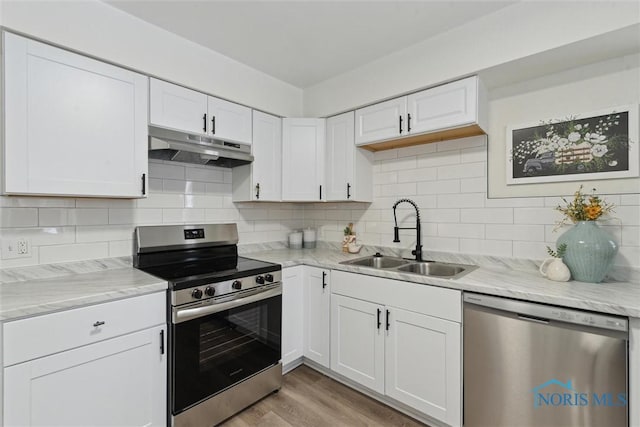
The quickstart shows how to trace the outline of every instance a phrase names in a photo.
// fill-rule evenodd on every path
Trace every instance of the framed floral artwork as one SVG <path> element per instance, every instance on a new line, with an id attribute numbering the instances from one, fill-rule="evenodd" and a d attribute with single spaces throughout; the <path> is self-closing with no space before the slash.
<path id="1" fill-rule="evenodd" d="M 562 119 L 552 119 L 540 122 L 507 127 L 506 146 L 507 151 L 506 184 L 510 185 L 551 182 L 593 180 L 639 177 L 639 159 L 638 105 L 628 105 L 594 112 L 576 115 Z"/>

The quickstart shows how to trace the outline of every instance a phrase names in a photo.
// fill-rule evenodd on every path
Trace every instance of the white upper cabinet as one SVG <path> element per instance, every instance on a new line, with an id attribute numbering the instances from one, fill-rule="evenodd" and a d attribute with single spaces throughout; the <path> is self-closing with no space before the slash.
<path id="1" fill-rule="evenodd" d="M 207 95 L 173 84 L 152 78 L 150 80 L 150 123 L 158 126 L 186 131 L 197 134 L 206 134 L 208 128 L 207 117 Z"/>
<path id="2" fill-rule="evenodd" d="M 406 134 L 406 122 L 407 101 L 406 97 L 400 97 L 366 107 L 355 111 L 356 130 L 355 137 L 356 144 L 360 145 L 375 141 L 385 140 L 398 137 Z"/>
<path id="3" fill-rule="evenodd" d="M 212 97 L 208 97 L 208 118 L 210 122 L 209 135 L 227 141 L 231 141 L 248 144 L 252 144 L 252 110 L 247 107 L 217 98 Z"/>
<path id="4" fill-rule="evenodd" d="M 282 200 L 287 201 L 319 201 L 324 200 L 323 186 L 324 172 L 325 119 L 294 118 L 290 119 L 284 118 L 283 123 L 283 154 L 282 177 Z"/>
<path id="5" fill-rule="evenodd" d="M 354 143 L 354 111 L 331 117 L 326 120 L 326 166 L 325 171 L 326 201 L 348 201 L 371 202 L 373 197 L 372 171 L 373 167 L 373 156 L 371 152 L 356 147 Z"/>
<path id="6" fill-rule="evenodd" d="M 252 150 L 255 160 L 250 164 L 234 167 L 232 171 L 233 201 L 237 202 L 244 201 L 280 201 L 282 197 L 282 120 L 278 117 L 257 111 L 253 111 L 253 139 Z"/>
<path id="7" fill-rule="evenodd" d="M 408 132 L 413 133 L 420 133 L 466 125 L 475 123 L 477 115 L 477 77 L 472 77 L 412 94 L 408 96 L 408 114 L 407 118 Z"/>
<path id="8" fill-rule="evenodd" d="M 148 77 L 10 33 L 4 33 L 4 123 L 3 190 L 6 194 L 118 197 L 144 197 L 147 171 Z"/>
<path id="9" fill-rule="evenodd" d="M 250 108 L 214 97 L 164 81 L 150 78 L 150 123 L 157 126 L 184 131 L 195 134 L 205 135 L 228 141 L 248 144 L 252 143 L 252 112 Z"/>
<path id="10" fill-rule="evenodd" d="M 374 151 L 440 140 L 483 134 L 488 127 L 486 100 L 486 91 L 476 75 L 464 79 L 393 99 L 356 110 L 356 143 Z M 429 134 L 434 134 L 430 139 Z"/>

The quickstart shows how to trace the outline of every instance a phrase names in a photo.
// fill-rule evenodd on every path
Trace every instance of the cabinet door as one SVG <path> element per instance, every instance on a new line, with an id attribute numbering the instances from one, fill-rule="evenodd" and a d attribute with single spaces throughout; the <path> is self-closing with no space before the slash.
<path id="1" fill-rule="evenodd" d="M 384 306 L 360 300 L 333 294 L 331 298 L 331 369 L 352 380 L 379 393 L 384 394 L 384 347 L 385 339 Z"/>
<path id="2" fill-rule="evenodd" d="M 4 426 L 166 426 L 166 355 L 160 350 L 166 348 L 164 326 L 149 329 L 4 368 Z"/>
<path id="3" fill-rule="evenodd" d="M 325 119 L 285 119 L 283 121 L 283 168 L 282 173 L 283 201 L 318 201 L 324 199 L 322 188 L 323 183 L 324 167 Z"/>
<path id="4" fill-rule="evenodd" d="M 4 191 L 9 194 L 127 197 L 143 197 L 143 185 L 147 172 L 147 142 L 148 78 L 133 72 L 5 32 L 4 113 Z"/>
<path id="5" fill-rule="evenodd" d="M 304 337 L 304 356 L 309 359 L 319 364 L 328 368 L 330 367 L 330 272 L 331 271 L 313 267 L 304 267 L 305 288 L 304 301 L 305 324 Z"/>
<path id="6" fill-rule="evenodd" d="M 408 113 L 410 117 L 410 133 L 412 134 L 457 127 L 476 122 L 477 118 L 477 76 L 465 79 L 415 93 L 408 96 Z"/>
<path id="7" fill-rule="evenodd" d="M 461 341 L 460 324 L 396 308 L 389 308 L 389 320 L 390 326 L 385 346 L 385 394 L 449 425 L 456 426 L 461 425 Z"/>
<path id="8" fill-rule="evenodd" d="M 326 201 L 339 201 L 352 200 L 354 181 L 354 173 L 355 161 L 354 156 L 356 148 L 354 142 L 354 112 L 350 112 L 328 118 L 326 122 L 326 171 L 325 175 L 326 191 Z"/>
<path id="9" fill-rule="evenodd" d="M 356 145 L 360 145 L 392 138 L 396 138 L 407 133 L 406 115 L 407 105 L 407 96 L 393 99 L 356 110 L 355 115 L 355 123 L 356 127 L 355 138 Z"/>
<path id="10" fill-rule="evenodd" d="M 209 125 L 208 130 L 210 135 L 223 140 L 248 144 L 252 144 L 252 111 L 250 108 L 221 99 L 208 96 L 208 103 Z"/>
<path id="11" fill-rule="evenodd" d="M 252 150 L 255 160 L 250 166 L 252 167 L 253 184 L 251 190 L 252 199 L 264 201 L 280 201 L 282 197 L 282 119 L 256 111 L 253 112 L 253 133 L 254 131 Z"/>
<path id="12" fill-rule="evenodd" d="M 303 266 L 299 266 L 283 269 L 282 319 L 282 362 L 284 366 L 302 357 L 303 353 L 304 314 L 303 310 L 304 302 L 304 287 Z"/>
<path id="13" fill-rule="evenodd" d="M 150 123 L 158 126 L 175 129 L 197 134 L 205 134 L 210 130 L 207 113 L 207 96 L 208 95 L 157 79 L 150 78 Z"/>

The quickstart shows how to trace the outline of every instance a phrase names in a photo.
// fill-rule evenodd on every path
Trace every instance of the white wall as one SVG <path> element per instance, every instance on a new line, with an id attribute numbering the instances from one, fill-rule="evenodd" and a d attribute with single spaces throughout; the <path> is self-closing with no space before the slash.
<path id="1" fill-rule="evenodd" d="M 143 21 L 97 0 L 51 1 L 14 1 L 0 0 L 2 7 L 0 11 L 0 24 L 8 28 L 73 49 L 218 96 L 282 116 L 300 116 L 302 112 L 302 94 L 301 90 L 238 62 Z"/>
<path id="2" fill-rule="evenodd" d="M 387 56 L 306 89 L 304 93 L 304 108 L 306 116 L 326 116 L 400 94 L 479 72 L 483 70 L 626 27 L 640 22 L 640 3 L 625 1 L 587 2 L 538 2 L 531 1 L 518 3 Z"/>

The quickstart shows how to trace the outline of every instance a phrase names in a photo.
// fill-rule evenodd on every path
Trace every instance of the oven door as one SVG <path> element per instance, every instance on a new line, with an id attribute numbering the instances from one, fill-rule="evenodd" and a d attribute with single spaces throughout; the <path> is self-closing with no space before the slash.
<path id="1" fill-rule="evenodd" d="M 281 283 L 263 288 L 235 294 L 231 299 L 227 297 L 186 307 L 174 308 L 172 330 L 172 412 L 174 416 L 188 408 L 269 367 L 278 363 L 281 357 L 281 335 L 282 291 Z"/>

